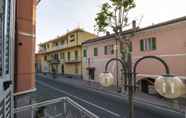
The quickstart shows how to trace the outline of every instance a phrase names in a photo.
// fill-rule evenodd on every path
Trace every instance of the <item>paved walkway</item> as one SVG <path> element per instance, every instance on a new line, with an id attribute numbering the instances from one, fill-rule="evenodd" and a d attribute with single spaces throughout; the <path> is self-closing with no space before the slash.
<path id="1" fill-rule="evenodd" d="M 66 84 L 74 86 L 80 88 L 87 89 L 98 92 L 105 94 L 110 94 L 112 96 L 117 97 L 123 99 L 127 99 L 127 94 L 123 92 L 124 93 L 118 93 L 117 90 L 119 90 L 115 87 L 105 88 L 101 86 L 98 82 L 93 81 L 83 80 L 79 78 L 59 75 L 55 75 L 55 77 L 51 75 L 47 75 L 39 74 L 46 78 L 51 79 L 53 79 L 55 81 L 61 82 Z M 185 110 L 184 110 L 186 105 L 185 105 L 186 103 L 185 103 L 186 100 L 174 100 L 169 100 L 159 96 L 148 95 L 140 92 L 136 92 L 134 96 L 135 96 L 134 99 L 136 101 L 145 102 L 149 104 L 159 106 L 159 107 L 170 108 L 177 111 L 185 112 Z M 182 102 L 181 104 L 180 101 L 182 101 Z"/>

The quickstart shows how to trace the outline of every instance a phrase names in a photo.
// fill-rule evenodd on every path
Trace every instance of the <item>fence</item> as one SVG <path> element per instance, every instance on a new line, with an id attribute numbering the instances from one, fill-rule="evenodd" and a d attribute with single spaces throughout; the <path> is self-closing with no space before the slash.
<path id="1" fill-rule="evenodd" d="M 14 114 L 15 118 L 99 118 L 98 116 L 86 109 L 71 99 L 67 97 L 64 97 L 55 99 L 51 100 L 48 100 L 43 102 L 37 103 L 30 105 L 17 108 L 14 109 Z"/>

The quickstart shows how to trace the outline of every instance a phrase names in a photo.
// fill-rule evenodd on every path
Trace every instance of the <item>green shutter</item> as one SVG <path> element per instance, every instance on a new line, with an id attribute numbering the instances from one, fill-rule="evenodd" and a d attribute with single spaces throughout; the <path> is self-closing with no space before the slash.
<path id="1" fill-rule="evenodd" d="M 132 52 L 132 42 L 130 42 L 129 49 L 130 52 Z"/>
<path id="2" fill-rule="evenodd" d="M 107 49 L 108 49 L 106 45 L 104 48 L 104 54 L 107 55 Z"/>
<path id="3" fill-rule="evenodd" d="M 144 51 L 144 40 L 140 40 L 140 50 L 143 51 Z"/>
<path id="4" fill-rule="evenodd" d="M 154 36 L 152 39 L 152 49 L 155 50 L 156 50 L 156 38 Z"/>
<path id="5" fill-rule="evenodd" d="M 77 61 L 78 57 L 78 51 L 76 49 L 75 54 L 75 58 Z"/>
<path id="6" fill-rule="evenodd" d="M 97 50 L 98 52 L 97 48 L 94 48 L 94 56 L 97 56 L 98 54 L 98 53 Z"/>
<path id="7" fill-rule="evenodd" d="M 87 50 L 85 48 L 83 51 L 83 56 L 86 57 L 87 57 Z"/>

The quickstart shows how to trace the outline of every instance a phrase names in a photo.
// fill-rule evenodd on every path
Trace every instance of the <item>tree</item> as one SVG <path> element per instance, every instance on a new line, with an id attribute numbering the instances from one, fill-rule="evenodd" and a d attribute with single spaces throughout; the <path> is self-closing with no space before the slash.
<path id="1" fill-rule="evenodd" d="M 122 59 L 124 59 L 126 63 L 127 62 L 129 74 L 130 73 L 128 78 L 130 78 L 128 81 L 129 87 L 128 92 L 129 96 L 129 118 L 133 118 L 133 108 L 134 110 L 133 103 L 133 96 L 132 77 L 132 65 L 131 52 L 130 48 L 131 46 L 131 42 L 129 37 L 123 37 L 122 32 L 123 32 L 125 27 L 129 26 L 128 19 L 128 15 L 131 10 L 131 9 L 135 8 L 135 1 L 133 0 L 107 0 L 102 6 L 100 12 L 98 12 L 96 17 L 95 19 L 96 23 L 95 27 L 98 32 L 105 32 L 109 30 L 111 30 L 115 33 L 116 43 L 116 58 L 118 58 L 118 48 L 117 50 L 118 44 L 118 39 L 122 45 L 123 44 L 122 48 L 121 46 L 120 48 L 122 56 Z M 117 62 L 116 68 L 117 74 L 116 73 L 117 84 L 117 88 L 118 86 L 118 64 Z M 133 29 L 134 27 L 135 21 L 134 23 L 133 21 Z M 122 41 L 124 40 L 120 40 L 124 38 L 126 40 Z M 126 82 L 127 81 L 125 77 L 125 84 Z"/>
<path id="2" fill-rule="evenodd" d="M 128 17 L 129 11 L 135 7 L 135 3 L 134 0 L 107 0 L 109 1 L 103 4 L 99 13 L 97 13 L 97 17 L 95 18 L 96 24 L 96 30 L 100 32 L 105 32 L 108 28 L 112 28 L 112 30 L 116 33 L 122 32 L 123 29 L 127 26 L 128 26 Z"/>
<path id="3" fill-rule="evenodd" d="M 128 19 L 128 15 L 131 10 L 136 7 L 134 0 L 106 0 L 108 1 L 103 4 L 102 5 L 100 12 L 97 13 L 97 15 L 95 19 L 96 23 L 95 28 L 98 32 L 105 32 L 109 30 L 112 30 L 115 34 L 116 39 L 117 39 L 121 42 L 120 38 L 121 39 L 125 37 L 123 37 L 122 38 L 121 34 L 128 25 L 129 27 Z M 129 59 L 129 56 L 127 56 L 130 52 L 131 43 L 129 39 L 130 38 L 125 38 L 125 41 L 123 42 L 123 47 L 126 47 L 121 50 L 122 52 L 122 56 L 123 54 L 126 61 L 130 60 Z"/>

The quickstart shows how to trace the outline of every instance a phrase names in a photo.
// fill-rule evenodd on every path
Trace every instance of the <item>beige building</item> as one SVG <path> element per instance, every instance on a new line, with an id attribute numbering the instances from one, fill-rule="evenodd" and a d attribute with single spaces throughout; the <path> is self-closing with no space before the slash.
<path id="1" fill-rule="evenodd" d="M 37 72 L 54 73 L 60 73 L 70 75 L 82 75 L 82 51 L 82 42 L 83 42 L 89 39 L 94 38 L 97 36 L 93 34 L 85 31 L 83 29 L 77 28 L 79 29 L 75 29 L 61 36 L 47 42 L 45 42 L 39 45 L 39 51 L 36 55 L 36 68 Z"/>

